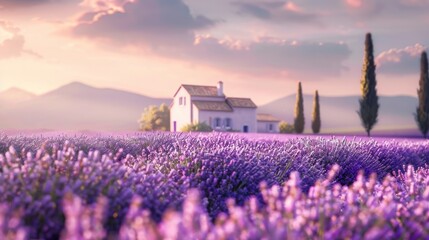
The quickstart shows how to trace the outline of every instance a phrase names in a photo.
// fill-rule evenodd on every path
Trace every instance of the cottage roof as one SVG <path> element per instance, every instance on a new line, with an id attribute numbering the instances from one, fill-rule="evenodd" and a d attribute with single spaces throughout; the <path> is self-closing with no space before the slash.
<path id="1" fill-rule="evenodd" d="M 182 85 L 191 96 L 195 96 L 212 97 L 218 97 L 218 93 L 217 88 L 216 86 L 208 86 L 190 85 L 184 85 L 186 84 Z"/>
<path id="2" fill-rule="evenodd" d="M 281 120 L 275 117 L 270 114 L 257 114 L 257 121 L 262 122 L 280 122 Z"/>
<path id="3" fill-rule="evenodd" d="M 257 108 L 256 104 L 249 98 L 227 98 L 226 100 L 229 105 L 234 108 Z"/>
<path id="4" fill-rule="evenodd" d="M 191 102 L 200 110 L 205 111 L 214 111 L 231 112 L 233 111 L 231 107 L 224 101 L 195 101 L 195 100 Z"/>

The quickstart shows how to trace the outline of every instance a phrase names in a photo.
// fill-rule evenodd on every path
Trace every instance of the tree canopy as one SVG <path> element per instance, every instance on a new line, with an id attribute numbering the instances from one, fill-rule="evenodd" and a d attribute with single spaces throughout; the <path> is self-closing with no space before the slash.
<path id="1" fill-rule="evenodd" d="M 302 89 L 301 82 L 299 82 L 298 87 L 298 91 L 296 97 L 295 115 L 294 122 L 294 128 L 296 133 L 303 133 L 305 124 L 304 111 L 304 102 L 302 93 Z"/>
<path id="2" fill-rule="evenodd" d="M 319 95 L 317 90 L 316 89 L 313 103 L 312 126 L 312 132 L 316 134 L 320 132 L 321 126 L 320 108 L 319 99 Z"/>
<path id="3" fill-rule="evenodd" d="M 170 129 L 170 112 L 169 107 L 164 104 L 159 105 L 161 106 L 157 106 L 153 105 L 146 108 L 144 110 L 139 121 L 140 126 L 140 130 L 147 131 L 169 131 Z"/>
<path id="4" fill-rule="evenodd" d="M 361 84 L 361 99 L 359 100 L 360 106 L 358 113 L 360 117 L 362 125 L 364 128 L 368 136 L 370 136 L 370 132 L 373 127 L 377 122 L 378 118 L 378 112 L 379 106 L 377 93 L 376 86 L 376 66 L 374 62 L 373 45 L 371 33 L 367 33 L 365 41 L 365 46 L 364 61 L 362 69 Z"/>
<path id="5" fill-rule="evenodd" d="M 427 54 L 424 50 L 421 55 L 421 70 L 419 84 L 419 88 L 417 91 L 419 104 L 416 110 L 415 117 L 418 126 L 422 134 L 427 138 L 427 134 L 429 130 L 429 80 L 428 63 Z"/>

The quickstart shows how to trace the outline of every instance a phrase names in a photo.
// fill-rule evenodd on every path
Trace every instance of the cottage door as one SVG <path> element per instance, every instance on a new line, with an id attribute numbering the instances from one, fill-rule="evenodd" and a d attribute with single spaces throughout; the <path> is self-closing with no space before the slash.
<path id="1" fill-rule="evenodd" d="M 248 133 L 249 130 L 247 125 L 244 125 L 243 127 L 243 131 L 244 133 Z"/>

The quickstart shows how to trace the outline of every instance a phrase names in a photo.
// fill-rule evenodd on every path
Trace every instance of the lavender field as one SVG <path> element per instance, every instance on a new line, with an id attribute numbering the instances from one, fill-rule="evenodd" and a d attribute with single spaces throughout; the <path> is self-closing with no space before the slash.
<path id="1" fill-rule="evenodd" d="M 145 133 L 110 136 L 102 134 L 68 134 L 0 135 L 0 239 L 264 239 L 426 239 L 429 235 L 429 143 L 425 141 L 330 137 L 276 137 L 272 135 L 182 134 Z"/>

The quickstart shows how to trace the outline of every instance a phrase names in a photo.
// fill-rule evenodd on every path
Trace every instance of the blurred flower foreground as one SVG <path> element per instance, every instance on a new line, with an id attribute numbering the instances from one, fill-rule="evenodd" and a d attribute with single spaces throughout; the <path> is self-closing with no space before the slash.
<path id="1" fill-rule="evenodd" d="M 260 139 L 256 141 L 249 137 L 221 134 L 194 135 L 190 134 L 165 134 L 151 133 L 123 137 L 67 136 L 41 137 L 10 137 L 0 134 L 0 239 L 369 239 L 427 239 L 429 235 L 429 162 L 429 144 L 425 142 L 383 142 L 329 138 L 297 138 L 284 140 Z"/>

